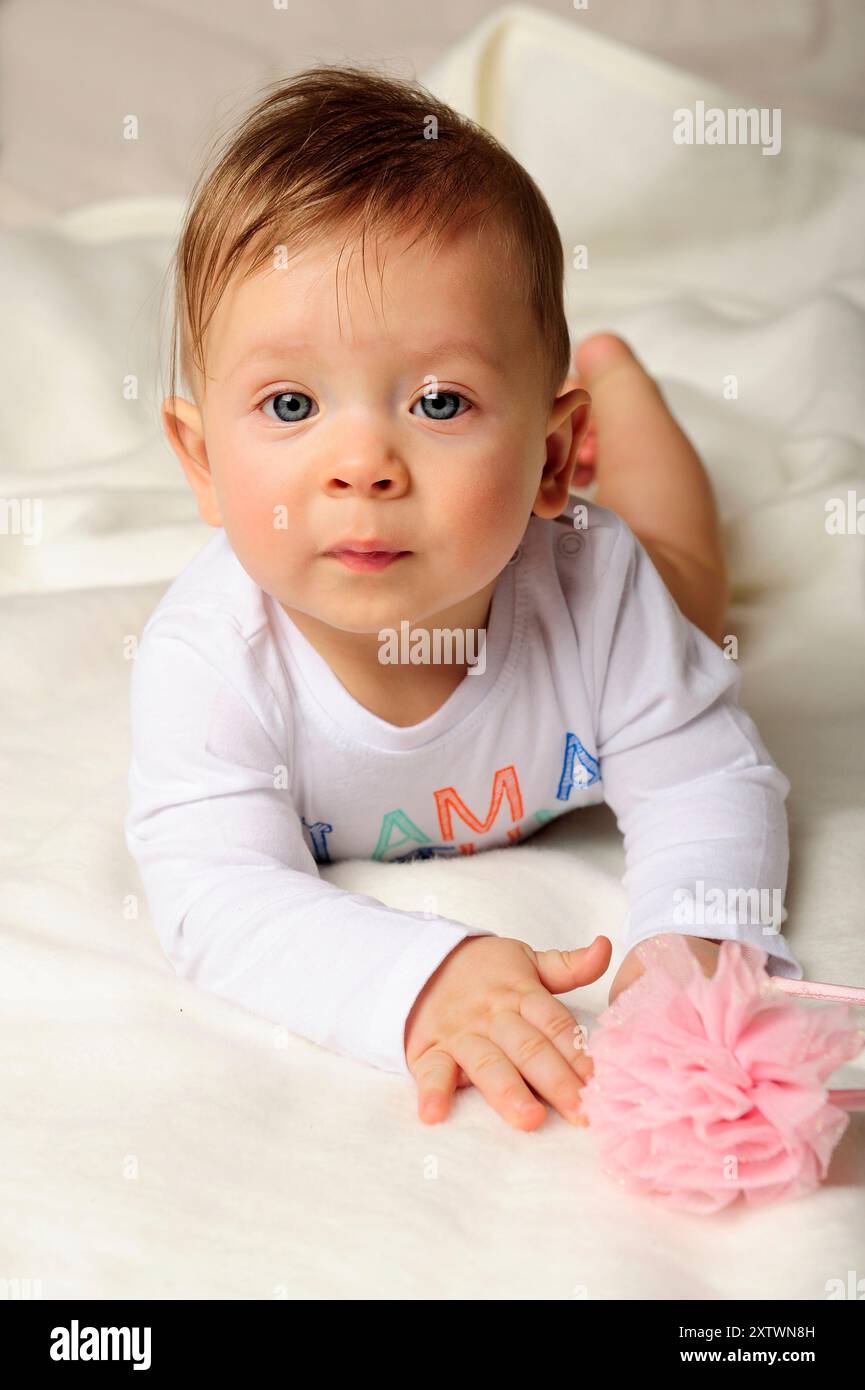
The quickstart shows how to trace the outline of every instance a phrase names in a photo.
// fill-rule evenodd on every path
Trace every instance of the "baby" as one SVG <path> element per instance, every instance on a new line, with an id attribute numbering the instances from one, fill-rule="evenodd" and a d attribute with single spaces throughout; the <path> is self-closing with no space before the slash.
<path id="1" fill-rule="evenodd" d="M 544 1100 L 575 1125 L 592 1060 L 574 1045 L 574 1018 L 557 996 L 599 978 L 611 962 L 608 937 L 569 951 L 545 950 L 426 911 L 399 911 L 323 880 L 318 868 L 352 856 L 397 861 L 519 844 L 559 814 L 606 800 L 624 835 L 630 908 L 611 999 L 642 973 L 633 948 L 648 936 L 682 931 L 708 974 L 726 937 L 766 949 L 769 971 L 801 978 L 802 969 L 778 928 L 784 912 L 754 918 L 753 901 L 784 896 L 788 851 L 784 801 L 790 787 L 737 702 L 738 670 L 721 650 L 727 591 L 718 519 L 707 474 L 652 381 L 621 338 L 593 334 L 572 357 L 563 306 L 563 251 L 550 209 L 529 175 L 495 140 L 418 87 L 355 68 L 321 67 L 274 85 L 220 151 L 195 188 L 175 261 L 176 319 L 164 427 L 214 536 L 166 592 L 145 627 L 134 669 L 127 844 L 139 867 L 162 948 L 181 975 L 326 1047 L 416 1079 L 421 1120 L 444 1120 L 457 1086 L 474 1085 L 508 1124 L 529 1131 L 544 1122 Z M 736 906 L 708 921 L 681 908 L 720 891 Z M 569 494 L 594 479 L 595 501 Z M 178 356 L 188 396 L 175 394 Z"/>

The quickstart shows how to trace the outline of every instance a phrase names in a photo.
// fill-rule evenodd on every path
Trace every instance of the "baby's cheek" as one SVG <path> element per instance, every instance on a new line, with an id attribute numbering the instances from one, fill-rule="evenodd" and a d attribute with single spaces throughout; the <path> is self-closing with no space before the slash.
<path id="1" fill-rule="evenodd" d="M 220 490 L 224 514 L 229 517 L 237 533 L 246 538 L 264 543 L 273 540 L 279 528 L 284 537 L 291 513 L 291 499 L 281 490 L 272 477 L 257 474 L 253 469 L 233 467 L 223 478 Z"/>
<path id="2" fill-rule="evenodd" d="M 296 539 L 296 519 L 293 526 L 291 500 L 280 494 L 271 481 L 256 480 L 253 475 L 234 472 L 224 479 L 219 491 L 224 526 L 232 547 L 243 565 L 262 586 L 284 561 L 289 538 Z"/>
<path id="3" fill-rule="evenodd" d="M 466 485 L 465 494 L 449 512 L 449 525 L 458 531 L 461 548 L 474 556 L 481 568 L 506 563 L 522 538 L 537 490 L 537 483 L 525 468 L 519 469 L 504 458 L 500 468 L 481 471 Z"/>
<path id="4" fill-rule="evenodd" d="M 274 515 L 263 499 L 243 496 L 233 500 L 228 509 L 226 524 L 236 548 L 247 553 L 254 553 L 263 558 L 274 551 L 277 534 Z"/>

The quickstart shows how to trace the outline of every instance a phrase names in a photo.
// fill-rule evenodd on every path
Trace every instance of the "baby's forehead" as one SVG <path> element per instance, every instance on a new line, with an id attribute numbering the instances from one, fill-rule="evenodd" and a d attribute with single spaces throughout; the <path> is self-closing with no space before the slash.
<path id="1" fill-rule="evenodd" d="M 456 348 L 493 360 L 496 366 L 526 346 L 534 327 L 529 310 L 512 277 L 501 276 L 485 239 L 473 234 L 446 242 L 432 250 L 423 238 L 409 244 L 399 237 L 384 245 L 379 259 L 368 250 L 363 260 L 359 247 L 332 239 L 294 253 L 277 244 L 268 258 L 258 265 L 239 267 L 229 280 L 210 325 L 210 350 L 221 358 L 263 353 L 284 343 L 383 350 L 390 343 L 397 351 L 410 344 L 447 347 L 452 356 Z"/>
<path id="2" fill-rule="evenodd" d="M 508 299 L 518 279 L 500 236 L 487 231 L 465 229 L 437 240 L 431 232 L 380 232 L 371 241 L 338 230 L 314 239 L 310 245 L 266 241 L 238 265 L 225 286 L 229 296 L 267 300 L 276 289 L 285 289 L 290 297 L 308 299 L 328 291 L 345 295 L 360 289 L 366 297 L 384 299 L 408 292 L 451 298 L 471 304 L 488 298 L 492 305 Z"/>

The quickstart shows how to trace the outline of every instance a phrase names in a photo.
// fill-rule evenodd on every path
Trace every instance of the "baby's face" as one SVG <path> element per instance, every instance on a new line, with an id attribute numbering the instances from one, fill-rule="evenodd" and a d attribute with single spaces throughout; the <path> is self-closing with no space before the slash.
<path id="1" fill-rule="evenodd" d="M 553 517 L 564 509 L 575 453 L 572 420 L 586 393 L 571 391 L 549 411 L 539 338 L 529 311 L 520 303 L 507 267 L 473 231 L 457 237 L 432 257 L 424 238 L 409 249 L 409 235 L 379 242 L 382 279 L 376 269 L 376 248 L 367 241 L 365 285 L 359 245 L 345 246 L 339 268 L 339 304 L 333 280 L 345 233 L 321 240 L 283 268 L 270 268 L 230 285 L 211 322 L 206 344 L 207 382 L 201 410 L 184 404 L 181 458 L 206 521 L 225 528 L 234 552 L 251 577 L 282 604 L 346 632 L 371 633 L 405 620 L 423 622 L 478 593 L 502 571 L 517 547 L 532 510 Z M 382 548 L 407 552 L 381 570 L 355 570 L 328 552 L 350 541 L 378 540 Z"/>

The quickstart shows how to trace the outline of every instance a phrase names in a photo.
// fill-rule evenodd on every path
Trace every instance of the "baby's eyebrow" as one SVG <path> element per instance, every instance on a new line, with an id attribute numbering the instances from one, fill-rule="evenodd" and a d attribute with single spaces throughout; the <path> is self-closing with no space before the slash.
<path id="1" fill-rule="evenodd" d="M 407 348 L 399 352 L 400 359 L 421 363 L 448 355 L 457 356 L 476 362 L 494 372 L 502 371 L 502 363 L 499 355 L 486 350 L 481 345 L 463 337 L 452 337 L 421 348 Z M 272 340 L 256 344 L 235 360 L 227 375 L 231 376 L 240 369 L 262 358 L 277 358 L 304 353 L 316 354 L 320 349 L 317 345 L 305 340 L 288 341 Z"/>
<path id="2" fill-rule="evenodd" d="M 246 350 L 234 361 L 226 375 L 230 376 L 234 374 L 241 368 L 263 358 L 277 358 L 305 352 L 315 351 L 315 347 L 312 343 L 301 340 L 291 342 L 280 340 L 268 340 L 257 344 Z"/>
<path id="3" fill-rule="evenodd" d="M 501 370 L 501 361 L 499 355 L 489 352 L 471 340 L 463 338 L 450 338 L 421 349 L 406 350 L 405 356 L 412 360 L 420 360 L 449 355 L 457 356 L 476 361 L 494 371 Z"/>

